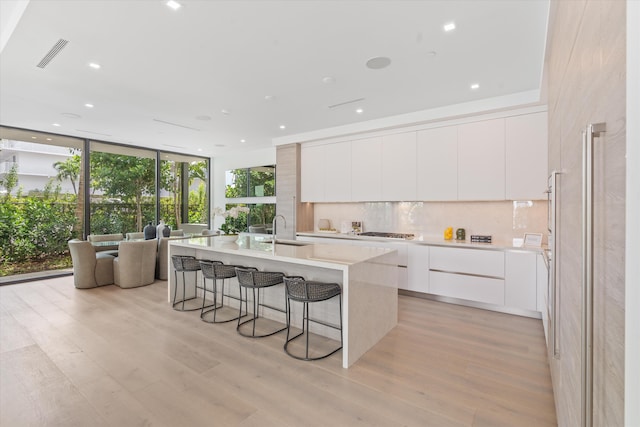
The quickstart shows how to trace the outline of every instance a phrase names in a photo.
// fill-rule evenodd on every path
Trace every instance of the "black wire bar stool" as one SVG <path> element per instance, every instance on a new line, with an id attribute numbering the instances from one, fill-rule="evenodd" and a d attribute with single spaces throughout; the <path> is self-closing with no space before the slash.
<path id="1" fill-rule="evenodd" d="M 198 285 L 197 278 L 197 272 L 201 270 L 199 260 L 192 256 L 180 255 L 172 255 L 171 258 L 174 269 L 175 285 L 173 303 L 172 305 L 175 310 L 182 311 L 189 311 L 202 310 L 202 308 L 198 305 L 193 308 L 185 308 L 185 302 L 198 299 L 197 292 L 198 289 L 202 289 L 204 288 Z M 185 273 L 194 272 L 194 296 L 189 298 L 186 297 L 186 277 Z M 178 283 L 178 272 L 182 272 L 182 299 L 177 301 L 176 302 Z M 181 304 L 181 309 L 176 307 Z"/>
<path id="2" fill-rule="evenodd" d="M 287 335 L 284 347 L 285 352 L 290 356 L 297 359 L 307 361 L 323 359 L 339 351 L 343 346 L 342 317 L 342 300 L 341 296 L 342 292 L 341 287 L 335 283 L 328 283 L 313 281 L 307 281 L 300 277 L 285 277 L 284 280 L 286 290 L 287 302 Z M 309 337 L 310 333 L 309 326 L 309 321 L 336 329 L 340 331 L 340 346 L 326 354 L 316 357 L 309 357 Z M 339 298 L 340 324 L 336 326 L 320 320 L 310 319 L 309 312 L 309 303 L 314 303 L 328 300 L 337 296 Z M 290 338 L 291 318 L 291 301 L 297 301 L 303 303 L 302 332 Z M 296 355 L 289 351 L 288 347 L 290 342 L 306 334 L 305 357 Z"/>
<path id="3" fill-rule="evenodd" d="M 269 272 L 259 271 L 255 268 L 251 267 L 236 267 L 236 273 L 239 285 L 240 293 L 240 315 L 243 298 L 241 289 L 245 288 L 245 309 L 248 298 L 248 290 L 251 289 L 253 293 L 253 317 L 242 322 L 238 317 L 237 331 L 240 335 L 254 338 L 258 338 L 270 336 L 285 330 L 287 326 L 265 334 L 256 335 L 256 327 L 257 319 L 260 317 L 258 312 L 259 307 L 263 307 L 280 312 L 285 313 L 285 309 L 283 309 L 265 304 L 260 302 L 260 290 L 283 283 L 284 273 L 278 272 Z M 242 331 L 241 326 L 247 323 L 252 323 L 252 330 L 251 334 Z"/>
<path id="4" fill-rule="evenodd" d="M 200 265 L 203 277 L 203 285 L 204 289 L 203 302 L 200 316 L 203 321 L 210 323 L 224 323 L 236 320 L 247 315 L 247 301 L 245 301 L 245 311 L 242 315 L 241 304 L 238 316 L 223 320 L 216 320 L 217 312 L 224 307 L 224 297 L 235 299 L 241 301 L 239 297 L 224 293 L 225 284 L 225 280 L 236 277 L 236 272 L 235 268 L 240 266 L 230 265 L 226 265 L 219 261 L 214 261 L 200 260 Z M 206 293 L 209 292 L 213 294 L 213 304 L 206 307 Z M 217 281 L 221 281 L 220 304 L 217 302 L 218 290 Z M 206 284 L 206 279 L 210 279 L 214 282 L 211 290 L 207 289 Z M 213 311 L 213 320 L 208 320 L 205 318 L 206 314 Z"/>

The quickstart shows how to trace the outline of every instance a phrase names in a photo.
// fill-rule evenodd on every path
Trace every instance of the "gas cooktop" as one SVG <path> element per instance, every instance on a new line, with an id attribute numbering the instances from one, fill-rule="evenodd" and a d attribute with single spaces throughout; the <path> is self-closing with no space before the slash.
<path id="1" fill-rule="evenodd" d="M 409 240 L 414 238 L 414 234 L 404 233 L 381 232 L 362 232 L 364 233 L 359 233 L 360 236 L 379 237 L 397 239 L 404 239 Z"/>

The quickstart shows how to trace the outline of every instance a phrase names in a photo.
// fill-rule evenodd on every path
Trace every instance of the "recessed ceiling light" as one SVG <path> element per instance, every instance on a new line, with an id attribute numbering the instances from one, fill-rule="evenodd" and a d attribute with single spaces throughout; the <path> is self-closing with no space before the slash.
<path id="1" fill-rule="evenodd" d="M 47 141 L 52 141 L 52 138 L 46 138 Z"/>
<path id="2" fill-rule="evenodd" d="M 179 3 L 173 0 L 169 0 L 166 4 L 167 6 L 174 10 L 178 10 L 182 5 Z"/>
<path id="3" fill-rule="evenodd" d="M 61 115 L 66 116 L 64 117 L 75 119 L 81 118 L 81 116 L 75 113 L 65 112 L 66 113 L 61 113 Z"/>
<path id="4" fill-rule="evenodd" d="M 33 139 L 37 139 L 37 137 L 35 136 L 30 137 Z"/>
<path id="5" fill-rule="evenodd" d="M 322 82 L 325 84 L 331 84 L 335 83 L 335 78 L 331 76 L 327 76 L 322 79 Z"/>
<path id="6" fill-rule="evenodd" d="M 363 113 L 363 109 L 361 108 L 359 108 L 354 111 L 358 114 L 362 114 Z"/>
<path id="7" fill-rule="evenodd" d="M 385 68 L 389 66 L 391 62 L 390 58 L 386 57 L 377 57 L 369 59 L 366 63 L 366 66 L 371 69 L 381 69 Z"/>
<path id="8" fill-rule="evenodd" d="M 203 151 L 202 148 L 198 148 L 197 150 L 198 152 L 202 152 Z"/>
<path id="9" fill-rule="evenodd" d="M 428 51 L 426 54 L 427 57 L 435 57 L 437 54 L 437 52 L 435 51 Z"/>
<path id="10" fill-rule="evenodd" d="M 272 95 L 267 95 L 264 97 L 265 101 L 274 101 L 275 99 L 276 98 Z"/>
<path id="11" fill-rule="evenodd" d="M 222 109 L 221 112 L 224 115 L 230 115 L 231 113 L 230 111 L 226 109 Z"/>
<path id="12" fill-rule="evenodd" d="M 475 83 L 473 84 L 471 84 L 470 88 L 473 90 L 475 90 L 479 88 L 479 84 Z"/>
<path id="13" fill-rule="evenodd" d="M 89 67 L 96 69 L 100 69 L 101 68 L 100 64 L 92 62 L 90 64 L 89 62 Z"/>
<path id="14" fill-rule="evenodd" d="M 456 26 L 454 22 L 450 22 L 446 24 L 445 24 L 443 28 L 444 28 L 444 31 L 448 32 L 453 30 L 457 27 Z"/>
<path id="15" fill-rule="evenodd" d="M 241 139 L 240 142 L 242 143 L 246 143 L 246 140 L 245 139 Z"/>
<path id="16" fill-rule="evenodd" d="M 286 126 L 284 125 L 280 125 L 279 128 L 282 129 L 286 129 Z"/>
<path id="17" fill-rule="evenodd" d="M 86 106 L 84 107 L 90 108 L 94 108 L 94 105 L 89 103 L 83 104 Z"/>
<path id="18" fill-rule="evenodd" d="M 60 127 L 61 125 L 57 123 L 53 123 L 52 125 L 56 127 Z"/>

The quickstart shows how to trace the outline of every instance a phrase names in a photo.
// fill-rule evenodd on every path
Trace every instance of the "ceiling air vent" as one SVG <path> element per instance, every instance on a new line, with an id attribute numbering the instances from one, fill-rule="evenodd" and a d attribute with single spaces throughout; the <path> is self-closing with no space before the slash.
<path id="1" fill-rule="evenodd" d="M 329 109 L 332 109 L 345 106 L 351 104 L 363 101 L 366 99 L 364 98 L 359 98 L 357 99 L 351 100 L 336 104 L 328 106 Z"/>
<path id="2" fill-rule="evenodd" d="M 58 55 L 63 48 L 68 44 L 68 40 L 63 39 L 59 39 L 56 43 L 37 65 L 37 67 L 41 68 L 45 68 L 54 57 Z"/>

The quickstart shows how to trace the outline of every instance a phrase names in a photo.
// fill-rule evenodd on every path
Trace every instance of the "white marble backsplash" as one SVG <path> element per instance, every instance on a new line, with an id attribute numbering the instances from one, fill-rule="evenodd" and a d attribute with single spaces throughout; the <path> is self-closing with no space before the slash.
<path id="1" fill-rule="evenodd" d="M 547 201 L 532 201 L 463 202 L 381 202 L 359 203 L 315 203 L 314 208 L 315 230 L 320 219 L 329 219 L 333 227 L 340 231 L 342 221 L 362 221 L 364 231 L 378 231 L 416 234 L 416 238 L 441 237 L 446 227 L 464 228 L 468 239 L 471 234 L 492 235 L 494 240 L 509 241 L 515 238 L 522 238 L 525 232 L 543 233 L 543 243 L 547 243 Z"/>

